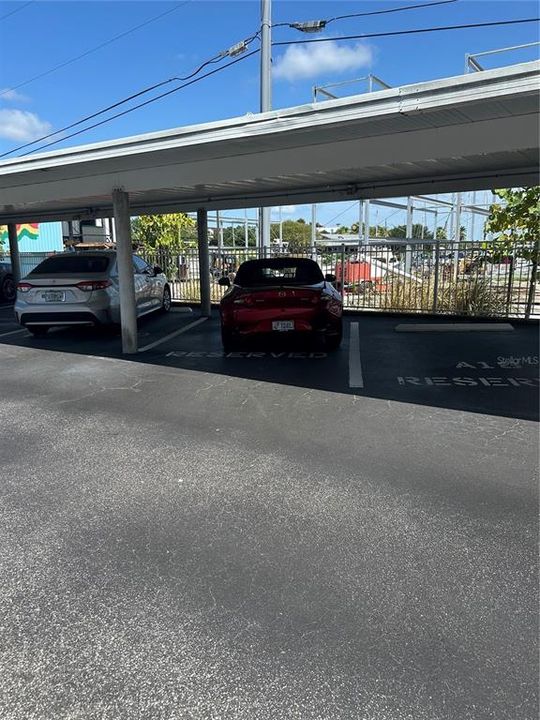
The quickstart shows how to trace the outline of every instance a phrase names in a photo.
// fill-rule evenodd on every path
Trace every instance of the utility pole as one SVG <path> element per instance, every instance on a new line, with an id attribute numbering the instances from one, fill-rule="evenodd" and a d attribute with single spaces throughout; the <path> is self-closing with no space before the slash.
<path id="1" fill-rule="evenodd" d="M 272 106 L 271 95 L 271 0 L 261 0 L 261 55 L 260 78 L 260 112 L 266 112 L 270 110 Z M 259 215 L 261 248 L 263 248 L 263 252 L 270 247 L 270 221 L 271 207 L 260 208 Z"/>

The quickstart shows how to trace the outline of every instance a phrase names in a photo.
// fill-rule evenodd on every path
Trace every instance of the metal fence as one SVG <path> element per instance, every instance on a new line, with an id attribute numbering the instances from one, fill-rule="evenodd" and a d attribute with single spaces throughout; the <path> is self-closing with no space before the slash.
<path id="1" fill-rule="evenodd" d="M 343 294 L 345 308 L 368 311 L 410 312 L 489 317 L 528 317 L 540 315 L 540 290 L 538 281 L 538 265 L 523 257 L 523 249 L 507 256 L 494 256 L 484 243 L 419 242 L 409 243 L 393 241 L 391 245 L 385 243 L 351 247 L 304 248 L 299 252 L 284 253 L 277 247 L 264 252 L 259 249 L 210 248 L 211 300 L 218 303 L 226 289 L 218 284 L 219 278 L 227 274 L 232 278 L 243 260 L 265 256 L 286 256 L 309 257 L 317 261 L 325 274 L 336 276 L 336 286 Z M 172 281 L 173 299 L 183 302 L 196 302 L 200 301 L 199 262 L 197 249 L 193 249 L 181 255 L 174 255 L 164 251 L 144 254 L 147 260 L 162 267 Z"/>
<path id="2" fill-rule="evenodd" d="M 366 245 L 305 248 L 298 252 L 283 252 L 278 246 L 264 252 L 257 248 L 210 248 L 211 300 L 217 304 L 227 289 L 218 284 L 219 278 L 228 274 L 232 279 L 242 261 L 265 256 L 282 256 L 309 257 L 317 261 L 325 274 L 334 274 L 336 287 L 342 292 L 346 310 L 429 313 L 481 317 L 540 317 L 540 288 L 538 264 L 522 257 L 530 254 L 520 248 L 505 257 L 495 256 L 484 243 L 418 242 L 392 241 L 392 245 L 384 243 Z M 194 304 L 200 301 L 199 260 L 197 248 L 177 254 L 164 250 L 140 253 L 149 263 L 160 266 L 169 277 L 174 301 Z M 21 273 L 23 277 L 51 253 L 21 253 Z"/>

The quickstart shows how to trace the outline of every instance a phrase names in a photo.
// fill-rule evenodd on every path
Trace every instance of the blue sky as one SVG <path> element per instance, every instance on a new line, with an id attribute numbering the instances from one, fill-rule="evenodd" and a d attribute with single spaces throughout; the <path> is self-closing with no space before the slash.
<path id="1" fill-rule="evenodd" d="M 0 2 L 2 39 L 0 51 L 0 90 L 11 88 L 176 6 L 177 10 L 61 69 L 0 96 L 0 152 L 5 152 L 24 142 L 61 127 L 162 79 L 190 73 L 197 65 L 255 32 L 259 25 L 259 0 L 192 0 L 188 2 L 77 1 L 55 2 L 22 0 L 18 2 Z M 273 107 L 278 108 L 311 102 L 312 86 L 352 79 L 372 72 L 392 86 L 463 73 L 464 53 L 488 50 L 538 40 L 538 28 L 530 24 L 399 37 L 274 48 Z M 152 105 L 65 142 L 79 144 L 178 126 L 220 119 L 259 110 L 258 56 L 253 57 Z M 326 28 L 325 35 L 335 36 L 538 16 L 538 3 L 527 0 L 460 0 L 455 3 L 393 14 L 339 21 Z M 273 0 L 273 23 L 329 18 L 338 15 L 415 4 L 426 0 L 379 0 L 375 2 L 293 2 Z M 535 58 L 535 48 L 485 60 L 488 67 Z M 274 41 L 307 37 L 290 28 L 274 28 Z M 321 220 L 327 222 L 340 210 L 339 206 L 321 208 Z M 339 218 L 347 223 L 355 220 L 356 210 Z"/>

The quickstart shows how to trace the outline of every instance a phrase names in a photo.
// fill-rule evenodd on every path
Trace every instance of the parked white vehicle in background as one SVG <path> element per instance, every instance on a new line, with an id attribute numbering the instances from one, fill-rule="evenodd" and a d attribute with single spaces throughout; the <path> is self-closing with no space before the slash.
<path id="1" fill-rule="evenodd" d="M 114 325 L 120 323 L 120 303 L 116 251 L 90 251 L 81 253 L 67 252 L 50 256 L 43 261 L 18 283 L 15 313 L 17 321 L 36 336 L 44 336 L 50 327 L 80 325 Z M 133 255 L 133 267 L 137 318 L 157 310 L 167 312 L 171 306 L 171 291 L 166 277 L 160 267 L 152 267 L 138 256 Z"/>

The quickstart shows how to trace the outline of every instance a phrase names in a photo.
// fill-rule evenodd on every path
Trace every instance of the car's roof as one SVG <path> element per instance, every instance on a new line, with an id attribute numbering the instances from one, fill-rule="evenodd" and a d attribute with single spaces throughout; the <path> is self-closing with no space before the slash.
<path id="1" fill-rule="evenodd" d="M 241 265 L 246 265 L 268 267 L 291 267 L 291 265 L 311 264 L 319 267 L 318 263 L 310 258 L 292 257 L 280 257 L 276 258 L 272 258 L 247 260 Z"/>

